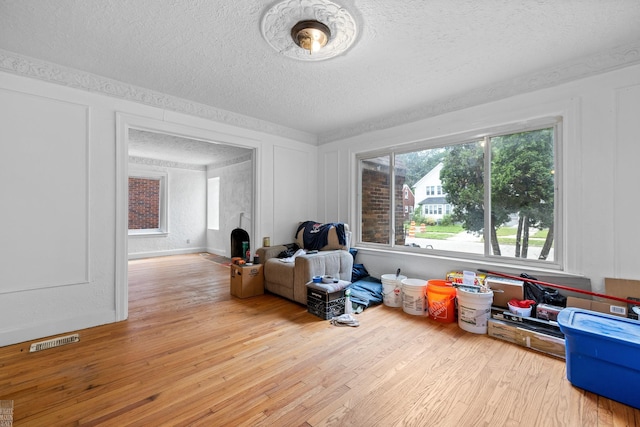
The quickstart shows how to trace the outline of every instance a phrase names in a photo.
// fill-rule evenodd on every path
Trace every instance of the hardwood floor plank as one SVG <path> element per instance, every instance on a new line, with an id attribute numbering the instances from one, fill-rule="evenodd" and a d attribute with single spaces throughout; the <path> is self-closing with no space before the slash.
<path id="1" fill-rule="evenodd" d="M 564 361 L 495 339 L 462 331 L 455 323 L 443 324 L 382 305 L 369 308 L 357 316 L 360 327 L 337 327 L 306 312 L 306 307 L 269 294 L 241 300 L 229 295 L 229 268 L 198 254 L 130 261 L 129 273 L 129 320 L 79 331 L 80 342 L 29 354 L 29 342 L 0 348 L 0 399 L 14 401 L 14 426 L 301 426 L 404 426 L 447 425 L 632 426 L 640 422 L 640 411 L 574 387 L 567 381 Z"/>

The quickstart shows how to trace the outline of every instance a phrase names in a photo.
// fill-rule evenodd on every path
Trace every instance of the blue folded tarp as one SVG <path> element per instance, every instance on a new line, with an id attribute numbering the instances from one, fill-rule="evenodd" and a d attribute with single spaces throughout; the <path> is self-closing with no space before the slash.
<path id="1" fill-rule="evenodd" d="M 351 302 L 357 304 L 365 308 L 382 303 L 383 299 L 382 286 L 380 279 L 368 276 L 353 283 L 350 288 L 351 290 Z"/>

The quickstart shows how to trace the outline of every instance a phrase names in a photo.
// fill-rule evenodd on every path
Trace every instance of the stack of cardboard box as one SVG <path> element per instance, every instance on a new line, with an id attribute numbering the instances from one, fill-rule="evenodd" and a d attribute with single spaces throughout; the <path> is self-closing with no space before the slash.
<path id="1" fill-rule="evenodd" d="M 621 298 L 633 301 L 638 300 L 638 305 L 629 304 L 610 299 L 600 298 L 596 300 L 592 300 L 583 298 L 568 297 L 567 302 L 567 307 L 575 307 L 618 316 L 638 320 L 640 309 L 640 280 L 634 280 L 609 278 L 605 278 L 605 295 Z"/>

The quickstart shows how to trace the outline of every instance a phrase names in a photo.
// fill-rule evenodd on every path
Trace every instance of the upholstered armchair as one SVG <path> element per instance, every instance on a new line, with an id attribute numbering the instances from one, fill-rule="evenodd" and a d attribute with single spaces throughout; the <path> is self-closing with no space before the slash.
<path id="1" fill-rule="evenodd" d="M 265 289 L 270 292 L 281 296 L 304 305 L 307 305 L 307 293 L 306 284 L 311 281 L 313 276 L 322 275 L 328 275 L 342 280 L 351 281 L 353 258 L 349 251 L 350 233 L 348 229 L 348 225 L 344 224 L 344 239 L 341 243 L 336 233 L 335 227 L 329 230 L 328 243 L 314 253 L 306 253 L 293 257 L 288 257 L 288 262 L 284 262 L 284 258 L 277 257 L 288 249 L 288 245 L 280 245 L 269 247 L 264 247 L 257 250 L 257 254 L 264 265 L 264 279 Z M 296 233 L 296 244 L 301 248 L 305 249 L 304 233 L 304 229 Z"/>

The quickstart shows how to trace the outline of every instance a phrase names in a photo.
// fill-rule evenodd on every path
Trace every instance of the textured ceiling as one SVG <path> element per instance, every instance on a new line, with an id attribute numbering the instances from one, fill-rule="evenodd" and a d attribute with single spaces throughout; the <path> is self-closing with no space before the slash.
<path id="1" fill-rule="evenodd" d="M 221 166 L 251 159 L 252 150 L 212 142 L 196 140 L 164 134 L 131 129 L 129 135 L 128 153 L 134 162 L 143 163 L 152 160 L 159 164 L 180 167 L 194 166 L 204 169 L 208 166 Z"/>
<path id="2" fill-rule="evenodd" d="M 353 16 L 357 25 L 357 39 L 345 53 L 323 61 L 298 61 L 276 51 L 262 38 L 261 19 L 279 1 L 243 0 L 0 0 L 0 49 L 27 58 L 47 62 L 215 109 L 214 118 L 242 123 L 282 134 L 288 128 L 312 141 L 323 142 L 416 119 L 477 102 L 524 91 L 640 61 L 640 0 L 335 0 Z M 301 7 L 317 0 L 299 0 Z M 82 78 L 75 78 L 74 84 L 82 85 Z"/>

